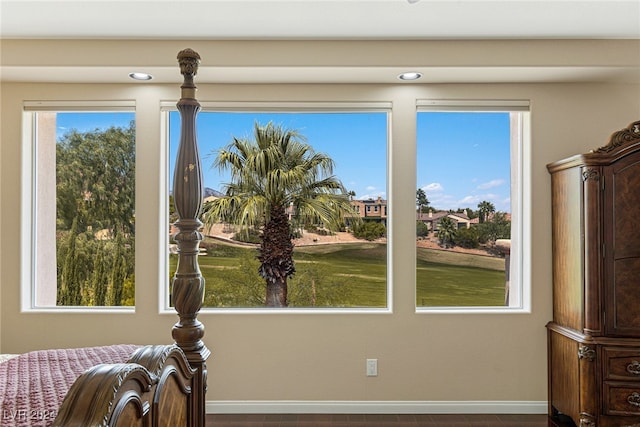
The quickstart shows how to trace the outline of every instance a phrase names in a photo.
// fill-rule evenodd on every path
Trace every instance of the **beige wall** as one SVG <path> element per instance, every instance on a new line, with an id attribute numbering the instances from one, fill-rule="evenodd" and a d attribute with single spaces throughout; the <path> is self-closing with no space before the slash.
<path id="1" fill-rule="evenodd" d="M 209 363 L 209 400 L 486 401 L 546 401 L 546 335 L 544 326 L 551 318 L 551 243 L 550 186 L 546 163 L 603 145 L 610 133 L 640 118 L 640 86 L 631 84 L 592 84 L 354 85 L 199 85 L 200 101 L 392 101 L 393 107 L 390 203 L 393 209 L 392 277 L 393 283 L 393 314 L 241 314 L 201 313 L 200 318 L 206 327 L 205 342 L 213 353 Z M 160 247 L 159 190 L 161 175 L 159 102 L 178 98 L 179 75 L 175 85 L 90 85 L 6 83 L 2 84 L 1 174 L 1 250 L 0 351 L 21 353 L 32 349 L 126 343 L 171 343 L 170 327 L 178 319 L 173 315 L 158 315 L 159 258 L 164 248 Z M 416 314 L 414 308 L 414 225 L 415 171 L 406 165 L 414 164 L 415 102 L 419 98 L 524 99 L 531 100 L 532 154 L 530 161 L 532 173 L 532 312 L 528 314 Z M 82 100 L 135 99 L 137 104 L 137 134 L 136 235 L 139 240 L 136 273 L 136 313 L 119 315 L 99 314 L 41 314 L 20 312 L 19 226 L 28 213 L 20 211 L 21 104 L 23 100 Z M 379 377 L 365 377 L 365 358 L 379 359 Z"/>

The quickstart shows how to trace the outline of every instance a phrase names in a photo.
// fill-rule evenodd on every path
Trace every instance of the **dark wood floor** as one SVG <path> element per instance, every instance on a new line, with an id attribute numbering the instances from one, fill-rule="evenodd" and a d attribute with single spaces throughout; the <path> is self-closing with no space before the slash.
<path id="1" fill-rule="evenodd" d="M 207 427 L 333 427 L 451 427 L 548 427 L 547 415 L 502 415 L 480 414 L 476 415 L 458 414 L 454 415 L 444 414 L 406 414 L 400 415 L 380 414 L 242 414 L 208 414 L 207 419 Z"/>

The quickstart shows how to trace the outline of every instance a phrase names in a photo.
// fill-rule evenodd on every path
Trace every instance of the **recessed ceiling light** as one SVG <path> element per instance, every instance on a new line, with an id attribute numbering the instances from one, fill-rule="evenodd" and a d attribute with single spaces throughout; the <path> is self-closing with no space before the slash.
<path id="1" fill-rule="evenodd" d="M 139 80 L 143 81 L 150 80 L 154 77 L 151 75 L 146 73 L 136 72 L 131 72 L 133 73 L 129 73 L 129 77 L 135 80 Z"/>
<path id="2" fill-rule="evenodd" d="M 418 72 L 406 72 L 399 75 L 398 78 L 402 80 L 416 80 L 422 77 L 422 74 Z"/>

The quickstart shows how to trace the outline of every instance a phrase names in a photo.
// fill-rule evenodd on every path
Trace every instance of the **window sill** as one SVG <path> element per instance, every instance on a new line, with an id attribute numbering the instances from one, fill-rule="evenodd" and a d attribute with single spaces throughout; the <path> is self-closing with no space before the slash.
<path id="1" fill-rule="evenodd" d="M 523 307 L 416 307 L 416 314 L 530 314 L 532 309 Z"/>
<path id="2" fill-rule="evenodd" d="M 85 314 L 135 314 L 135 307 L 38 307 L 34 308 L 21 309 L 21 313 L 34 313 L 41 314 L 45 313 L 50 314 L 68 314 L 72 313 Z"/>
<path id="3" fill-rule="evenodd" d="M 343 314 L 392 314 L 392 310 L 386 306 L 382 308 L 293 308 L 204 308 L 200 310 L 199 315 L 219 314 L 262 315 L 278 315 L 301 314 L 305 315 L 316 314 L 324 315 Z M 176 315 L 176 310 L 172 308 L 160 309 L 160 314 L 169 314 Z"/>

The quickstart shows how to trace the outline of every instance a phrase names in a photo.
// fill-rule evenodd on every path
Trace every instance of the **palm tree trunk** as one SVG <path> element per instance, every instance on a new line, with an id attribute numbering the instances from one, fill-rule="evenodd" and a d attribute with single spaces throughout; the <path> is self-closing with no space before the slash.
<path id="1" fill-rule="evenodd" d="M 287 292 L 287 285 L 286 280 L 281 281 L 267 282 L 266 297 L 266 301 L 265 305 L 268 307 L 288 307 Z"/>
<path id="2" fill-rule="evenodd" d="M 269 220 L 265 225 L 261 238 L 262 239 L 258 259 L 262 262 L 258 272 L 266 281 L 266 307 L 288 307 L 287 290 L 287 279 L 293 275 L 295 271 L 293 260 L 293 245 L 288 218 L 284 207 L 272 206 Z"/>

